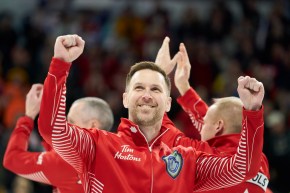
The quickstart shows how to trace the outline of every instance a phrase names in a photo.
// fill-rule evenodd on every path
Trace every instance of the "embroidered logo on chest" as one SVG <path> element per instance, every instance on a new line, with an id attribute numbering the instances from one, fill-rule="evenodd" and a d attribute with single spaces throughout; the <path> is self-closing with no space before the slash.
<path id="1" fill-rule="evenodd" d="M 140 157 L 136 157 L 134 154 L 134 150 L 132 147 L 131 149 L 129 145 L 122 145 L 121 147 L 121 151 L 116 152 L 116 154 L 114 156 L 115 159 L 117 159 L 129 161 L 133 161 L 140 162 L 141 160 L 141 158 Z"/>
<path id="2" fill-rule="evenodd" d="M 169 175 L 174 179 L 178 176 L 182 168 L 183 163 L 183 159 L 180 153 L 179 153 L 175 150 L 174 152 L 167 156 L 163 156 L 162 158 L 166 165 L 166 170 Z"/>

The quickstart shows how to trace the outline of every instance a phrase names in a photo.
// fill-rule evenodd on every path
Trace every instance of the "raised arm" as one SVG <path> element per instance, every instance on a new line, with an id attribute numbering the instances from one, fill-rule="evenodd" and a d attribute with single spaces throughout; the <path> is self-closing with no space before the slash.
<path id="1" fill-rule="evenodd" d="M 82 54 L 85 42 L 82 38 L 76 35 L 67 35 L 65 36 L 59 36 L 56 40 L 54 50 L 54 56 L 51 62 L 48 74 L 45 81 L 44 85 L 43 98 L 40 109 L 40 113 L 38 123 L 40 133 L 47 143 L 51 145 L 56 152 L 66 161 L 74 167 L 78 172 L 82 172 L 86 161 L 88 165 L 94 158 L 95 148 L 92 137 L 88 131 L 84 129 L 80 129 L 75 126 L 69 124 L 66 119 L 66 81 L 69 71 L 72 62 Z"/>
<path id="2" fill-rule="evenodd" d="M 191 67 L 188 55 L 184 44 L 182 42 L 179 47 L 179 52 L 175 54 L 175 56 L 171 59 L 170 55 L 169 46 L 170 39 L 166 36 L 159 50 L 156 58 L 155 63 L 159 66 L 169 75 L 177 64 L 177 65 L 174 77 L 175 84 L 181 95 L 177 100 L 183 109 L 189 116 L 192 122 L 193 127 L 187 128 L 182 129 L 192 130 L 196 129 L 198 134 L 200 132 L 203 122 L 203 118 L 207 112 L 208 106 L 190 86 L 189 82 L 190 72 Z M 164 117 L 167 118 L 169 117 Z M 194 132 L 196 131 L 191 131 Z"/>
<path id="3" fill-rule="evenodd" d="M 39 182 L 49 184 L 51 185 L 51 182 L 43 169 L 42 165 L 39 164 L 45 152 L 28 152 L 28 145 L 29 137 L 33 128 L 34 123 L 32 119 L 26 116 L 18 119 L 16 126 L 10 137 L 9 141 L 3 160 L 3 166 L 7 169 L 16 174 L 28 179 Z"/>
<path id="4" fill-rule="evenodd" d="M 169 37 L 165 37 L 163 41 L 162 45 L 159 50 L 156 57 L 155 62 L 156 64 L 164 70 L 167 75 L 171 73 L 175 66 L 180 56 L 180 54 L 179 52 L 171 59 L 169 47 L 169 43 L 170 41 Z"/>
<path id="5" fill-rule="evenodd" d="M 240 77 L 238 80 L 238 92 L 244 106 L 241 138 L 239 144 L 236 154 L 232 156 L 224 157 L 220 157 L 212 155 L 203 155 L 198 158 L 197 163 L 197 174 L 195 191 L 204 191 L 232 186 L 254 177 L 257 173 L 260 167 L 261 162 L 259 161 L 262 155 L 263 137 L 264 126 L 262 102 L 264 95 L 264 88 L 262 83 L 253 78 L 247 77 Z"/>
<path id="6" fill-rule="evenodd" d="M 28 152 L 29 137 L 34 127 L 34 118 L 38 115 L 39 111 L 42 94 L 42 89 L 43 85 L 39 84 L 34 84 L 30 90 L 26 97 L 26 101 L 25 116 L 18 119 L 16 126 L 10 137 L 5 153 L 3 160 L 3 166 L 7 169 L 19 175 L 32 180 L 48 184 L 51 184 L 45 173 L 42 169 L 39 163 L 44 153 L 38 152 Z"/>
<path id="7" fill-rule="evenodd" d="M 177 61 L 177 65 L 175 73 L 174 80 L 176 86 L 180 93 L 181 97 L 178 98 L 177 101 L 181 106 L 183 109 L 189 116 L 192 122 L 194 128 L 192 129 L 195 129 L 200 133 L 203 123 L 203 118 L 205 115 L 207 111 L 208 107 L 207 105 L 200 97 L 195 91 L 194 89 L 190 87 L 189 79 L 190 75 L 190 71 L 191 67 L 188 55 L 184 44 L 182 42 L 179 47 L 179 51 L 180 55 L 179 59 Z"/>
<path id="8" fill-rule="evenodd" d="M 35 181 L 51 185 L 55 187 L 62 188 L 68 180 L 77 182 L 78 178 L 74 169 L 68 163 L 64 162 L 62 158 L 53 151 L 41 152 L 28 152 L 28 144 L 30 135 L 34 127 L 34 120 L 39 113 L 40 105 L 42 97 L 43 85 L 41 84 L 34 84 L 30 90 L 26 97 L 25 114 L 26 115 L 18 119 L 16 126 L 10 137 L 3 161 L 3 166 L 7 169 L 22 177 Z M 77 192 L 83 192 L 81 185 L 76 183 L 71 186 Z M 55 176 L 55 172 L 61 170 L 62 172 Z"/>

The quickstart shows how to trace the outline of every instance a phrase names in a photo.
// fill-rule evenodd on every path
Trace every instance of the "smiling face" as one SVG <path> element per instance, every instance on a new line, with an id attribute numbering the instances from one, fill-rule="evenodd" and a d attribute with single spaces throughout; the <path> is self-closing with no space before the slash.
<path id="1" fill-rule="evenodd" d="M 149 126 L 153 125 L 160 122 L 161 123 L 164 113 L 169 111 L 171 106 L 171 99 L 169 96 L 169 91 L 167 86 L 165 80 L 164 76 L 159 72 L 148 69 L 143 69 L 134 73 L 128 85 L 127 86 L 126 91 L 123 95 L 123 103 L 126 109 L 128 107 L 129 115 L 129 119 L 138 125 Z"/>

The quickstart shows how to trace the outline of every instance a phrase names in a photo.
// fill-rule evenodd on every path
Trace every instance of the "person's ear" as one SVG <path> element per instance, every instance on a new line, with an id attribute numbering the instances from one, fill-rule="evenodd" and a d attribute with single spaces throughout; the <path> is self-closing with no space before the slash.
<path id="1" fill-rule="evenodd" d="M 222 135 L 224 128 L 225 125 L 224 120 L 220 119 L 219 119 L 217 122 L 215 130 L 215 136 L 217 136 Z"/>
<path id="2" fill-rule="evenodd" d="M 126 108 L 128 108 L 128 94 L 129 93 L 125 92 L 123 94 L 123 106 Z"/>
<path id="3" fill-rule="evenodd" d="M 98 120 L 94 119 L 93 119 L 90 124 L 91 127 L 89 128 L 96 128 L 101 129 L 100 126 L 100 124 Z"/>
<path id="4" fill-rule="evenodd" d="M 169 112 L 171 108 L 171 106 L 172 98 L 170 97 L 167 98 L 166 107 L 166 112 Z"/>

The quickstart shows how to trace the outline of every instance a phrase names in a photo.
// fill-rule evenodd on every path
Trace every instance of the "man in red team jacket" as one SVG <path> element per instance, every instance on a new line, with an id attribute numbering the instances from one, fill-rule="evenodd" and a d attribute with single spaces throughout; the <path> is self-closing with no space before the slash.
<path id="1" fill-rule="evenodd" d="M 203 149 L 203 151 L 208 151 L 211 153 L 222 155 L 233 155 L 236 151 L 240 137 L 240 134 L 242 126 L 242 111 L 243 105 L 241 100 L 236 97 L 226 97 L 214 100 L 214 104 L 209 107 L 207 105 L 194 90 L 190 86 L 189 82 L 190 70 L 191 67 L 188 55 L 184 44 L 180 44 L 179 57 L 181 57 L 178 61 L 174 78 L 175 84 L 181 95 L 177 101 L 189 115 L 192 121 L 193 128 L 185 128 L 188 129 L 195 129 L 200 132 L 202 141 L 206 141 L 212 148 L 211 150 Z M 247 193 L 258 193 L 271 192 L 267 187 L 270 179 L 268 162 L 266 156 L 262 153 L 261 162 L 261 166 L 257 175 L 253 178 L 235 186 L 218 190 L 204 191 L 207 192 L 220 193 L 224 192 Z M 175 57 L 171 60 L 169 52 L 169 38 L 166 36 L 159 51 L 155 62 L 169 74 L 175 66 Z"/>
<path id="2" fill-rule="evenodd" d="M 217 156 L 198 151 L 194 148 L 181 146 L 173 147 L 168 145 L 173 137 L 172 130 L 161 125 L 164 113 L 169 111 L 171 103 L 170 92 L 170 82 L 164 71 L 151 62 L 142 62 L 132 66 L 126 81 L 126 88 L 123 98 L 124 107 L 128 109 L 129 119 L 122 118 L 117 134 L 111 133 L 94 128 L 90 129 L 83 129 L 68 123 L 65 116 L 66 104 L 66 81 L 69 71 L 72 62 L 82 54 L 84 47 L 84 41 L 77 35 L 58 36 L 55 43 L 54 54 L 44 86 L 43 96 L 38 123 L 40 132 L 44 139 L 56 150 L 59 155 L 76 169 L 80 176 L 86 193 L 103 192 L 122 192 L 131 193 L 136 192 L 140 193 L 155 192 L 187 192 L 217 189 L 232 186 L 254 177 L 260 167 L 260 162 L 253 161 L 261 158 L 263 139 L 263 113 L 262 102 L 264 95 L 263 84 L 251 77 L 239 77 L 238 82 L 238 91 L 244 107 L 243 112 L 243 127 L 239 145 L 236 153 L 231 156 Z"/>
<path id="3" fill-rule="evenodd" d="M 3 164 L 5 168 L 21 176 L 31 180 L 51 185 L 54 187 L 54 192 L 61 193 L 80 193 L 84 192 L 79 176 L 76 171 L 55 152 L 48 145 L 47 147 L 49 150 L 45 152 L 27 152 L 29 137 L 34 127 L 34 118 L 38 115 L 42 96 L 43 84 L 34 84 L 30 90 L 26 97 L 25 112 L 25 116 L 18 119 L 16 126 L 10 138 L 4 157 Z M 74 102 L 68 114 L 68 119 L 71 124 L 76 124 L 83 128 L 97 127 L 106 130 L 110 130 L 113 124 L 113 114 L 108 104 L 104 101 L 95 97 L 85 97 Z"/>

